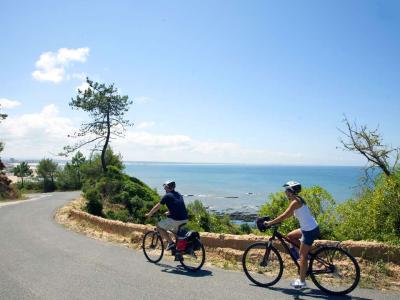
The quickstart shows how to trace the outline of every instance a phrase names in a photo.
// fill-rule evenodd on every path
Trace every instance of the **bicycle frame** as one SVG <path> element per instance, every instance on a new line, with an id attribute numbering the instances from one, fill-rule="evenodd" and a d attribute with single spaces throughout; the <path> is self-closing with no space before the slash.
<path id="1" fill-rule="evenodd" d="M 277 229 L 278 226 L 271 226 L 274 228 L 272 236 L 269 239 L 267 243 L 269 247 L 270 246 L 272 245 L 274 240 L 278 239 L 285 250 L 290 256 L 293 261 L 297 267 L 299 269 L 300 269 L 300 265 L 290 251 L 288 244 L 288 243 L 298 248 L 298 246 L 296 245 L 289 239 L 285 236 L 278 232 Z"/>
<path id="2" fill-rule="evenodd" d="M 298 269 L 299 272 L 300 270 L 300 266 L 297 259 L 294 257 L 290 251 L 288 244 L 290 244 L 298 249 L 299 249 L 299 246 L 298 246 L 285 236 L 281 234 L 281 233 L 277 231 L 278 226 L 275 225 L 271 226 L 274 230 L 272 235 L 267 242 L 268 246 L 271 246 L 274 240 L 278 239 L 285 250 L 290 256 L 293 262 L 294 262 Z M 331 264 L 325 261 L 325 260 L 315 256 L 312 252 L 307 253 L 310 257 L 314 257 L 314 259 L 323 264 L 327 266 L 330 266 Z M 308 276 L 311 270 L 311 266 L 309 262 L 307 273 Z M 266 256 L 270 254 L 269 253 L 265 253 L 264 261 L 266 260 Z"/>

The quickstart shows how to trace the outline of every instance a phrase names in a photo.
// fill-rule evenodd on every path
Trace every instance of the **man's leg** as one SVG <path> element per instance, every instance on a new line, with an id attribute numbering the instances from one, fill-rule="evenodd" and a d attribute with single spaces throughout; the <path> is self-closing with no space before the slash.
<path id="1" fill-rule="evenodd" d="M 162 228 L 157 225 L 157 228 L 160 234 L 163 239 L 168 241 L 168 243 L 173 243 L 173 241 L 168 232 Z"/>
<path id="2" fill-rule="evenodd" d="M 172 220 L 167 218 L 162 220 L 156 225 L 162 238 L 165 240 L 167 240 L 169 244 L 173 243 L 173 241 L 169 234 L 167 230 L 170 230 L 172 223 L 171 225 Z"/>

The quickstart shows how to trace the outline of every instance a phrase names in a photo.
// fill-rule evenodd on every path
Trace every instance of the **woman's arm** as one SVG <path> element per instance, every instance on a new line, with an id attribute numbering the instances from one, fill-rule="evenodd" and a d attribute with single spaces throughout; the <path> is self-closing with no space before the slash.
<path id="1" fill-rule="evenodd" d="M 279 223 L 283 221 L 293 215 L 295 209 L 296 209 L 302 206 L 301 205 L 298 201 L 295 200 L 291 202 L 289 206 L 285 211 L 285 212 L 280 215 L 276 218 L 270 221 L 265 222 L 266 226 L 270 226 L 274 224 Z"/>
<path id="2" fill-rule="evenodd" d="M 161 205 L 161 203 L 157 203 L 150 211 L 149 213 L 145 214 L 146 217 L 150 217 L 156 212 L 160 209 Z"/>

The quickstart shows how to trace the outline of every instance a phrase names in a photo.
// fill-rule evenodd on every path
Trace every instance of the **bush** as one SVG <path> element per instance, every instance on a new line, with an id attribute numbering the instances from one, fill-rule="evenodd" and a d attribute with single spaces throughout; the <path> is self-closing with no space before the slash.
<path id="1" fill-rule="evenodd" d="M 64 191 L 71 190 L 79 190 L 82 188 L 82 184 L 80 167 L 79 165 L 75 165 L 68 163 L 66 163 L 66 164 L 62 170 L 58 173 L 57 180 L 57 189 Z"/>
<path id="2" fill-rule="evenodd" d="M 24 192 L 39 192 L 43 191 L 43 184 L 41 181 L 31 180 L 25 180 L 22 188 L 22 184 L 20 181 L 16 183 L 17 188 L 21 191 Z"/>
<path id="3" fill-rule="evenodd" d="M 110 148 L 107 152 L 107 159 L 109 163 L 106 173 L 102 172 L 100 157 L 96 156 L 91 162 L 86 162 L 82 168 L 83 177 L 84 177 L 83 191 L 86 193 L 91 190 L 95 190 L 107 208 L 105 216 L 111 219 L 117 219 L 125 222 L 129 221 L 137 223 L 144 223 L 146 220 L 145 215 L 156 203 L 160 201 L 160 196 L 153 190 L 137 178 L 131 177 L 123 173 L 123 165 L 120 156 L 114 154 Z M 156 219 L 154 217 L 150 222 L 155 223 Z"/>
<path id="4" fill-rule="evenodd" d="M 108 219 L 114 220 L 118 220 L 124 222 L 132 221 L 130 216 L 129 211 L 122 207 L 113 207 L 106 210 L 105 211 L 105 217 Z"/>
<path id="5" fill-rule="evenodd" d="M 85 197 L 87 200 L 86 209 L 88 213 L 98 216 L 103 216 L 103 211 L 102 213 L 103 208 L 103 204 L 102 204 L 100 195 L 97 190 L 93 189 L 92 189 L 85 191 Z"/>
<path id="6" fill-rule="evenodd" d="M 189 219 L 188 227 L 192 230 L 199 231 L 203 231 L 210 232 L 211 230 L 210 223 L 211 223 L 210 219 L 210 215 L 207 211 L 203 205 L 199 200 L 195 200 L 195 201 L 187 205 L 187 207 Z"/>
<path id="7" fill-rule="evenodd" d="M 56 186 L 55 182 L 48 180 L 44 180 L 42 181 L 43 183 L 43 192 L 47 193 L 48 192 L 52 192 L 56 190 Z"/>
<path id="8" fill-rule="evenodd" d="M 252 228 L 246 223 L 244 223 L 240 225 L 240 231 L 246 234 L 250 234 L 252 232 Z"/>
<path id="9" fill-rule="evenodd" d="M 334 233 L 341 239 L 366 240 L 372 240 L 400 244 L 400 170 L 397 170 L 389 176 L 382 174 L 376 177 L 373 186 L 364 188 L 356 199 L 351 199 L 338 206 L 337 210 L 338 220 L 338 225 Z"/>
<path id="10" fill-rule="evenodd" d="M 209 213 L 204 206 L 201 201 L 195 199 L 195 201 L 187 205 L 189 220 L 188 226 L 191 230 L 200 231 L 220 233 L 239 234 L 246 233 L 246 231 L 241 231 L 239 227 L 231 222 L 230 217 L 227 215 L 219 216 L 214 213 Z"/>

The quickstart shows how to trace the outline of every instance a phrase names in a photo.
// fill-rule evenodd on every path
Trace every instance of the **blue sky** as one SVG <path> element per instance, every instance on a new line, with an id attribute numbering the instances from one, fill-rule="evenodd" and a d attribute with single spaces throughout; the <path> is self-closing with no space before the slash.
<path id="1" fill-rule="evenodd" d="M 337 149 L 343 115 L 373 128 L 378 125 L 387 143 L 399 146 L 400 78 L 400 1 L 112 1 L 31 1 L 19 2 L 2 0 L 0 10 L 2 46 L 0 50 L 0 99 L 3 111 L 10 115 L 0 126 L 0 138 L 7 143 L 2 157 L 34 158 L 51 157 L 69 141 L 65 138 L 86 116 L 71 110 L 68 105 L 85 75 L 100 82 L 114 82 L 123 94 L 127 94 L 134 101 L 127 118 L 135 123 L 124 140 L 114 141 L 113 147 L 128 160 L 255 163 L 266 164 L 335 165 L 358 165 L 364 162 L 361 157 Z M 45 53 L 50 60 L 40 59 Z"/>

